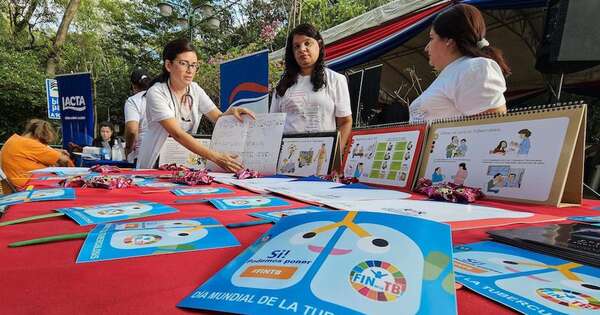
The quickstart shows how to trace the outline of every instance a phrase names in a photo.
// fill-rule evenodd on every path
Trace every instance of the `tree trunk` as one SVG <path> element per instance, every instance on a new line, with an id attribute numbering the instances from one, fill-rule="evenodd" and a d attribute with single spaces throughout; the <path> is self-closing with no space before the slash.
<path id="1" fill-rule="evenodd" d="M 82 0 L 70 0 L 67 6 L 62 20 L 57 32 L 56 37 L 52 46 L 49 53 L 47 63 L 46 69 L 46 73 L 49 77 L 53 77 L 56 71 L 56 67 L 60 59 L 60 54 L 62 46 L 66 39 L 68 32 L 69 27 L 76 14 L 81 1 Z"/>

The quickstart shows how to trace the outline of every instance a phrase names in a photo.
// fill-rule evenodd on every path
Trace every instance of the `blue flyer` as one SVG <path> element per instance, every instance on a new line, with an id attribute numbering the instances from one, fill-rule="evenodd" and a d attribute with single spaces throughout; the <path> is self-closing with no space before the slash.
<path id="1" fill-rule="evenodd" d="M 217 198 L 208 200 L 218 209 L 221 210 L 241 210 L 259 208 L 266 208 L 270 207 L 287 206 L 291 204 L 286 201 L 278 197 L 258 196 L 251 196 L 249 197 L 223 198 Z"/>
<path id="2" fill-rule="evenodd" d="M 40 201 L 63 200 L 75 200 L 75 192 L 73 188 L 57 188 L 55 189 L 51 189 L 31 190 L 18 192 L 6 195 L 0 197 L 0 206 L 12 205 L 27 202 Z"/>
<path id="3" fill-rule="evenodd" d="M 251 213 L 248 215 L 255 217 L 263 219 L 271 220 L 271 221 L 275 222 L 279 221 L 282 217 L 301 214 L 317 212 L 328 211 L 332 211 L 332 210 L 324 208 L 313 206 L 304 207 L 292 209 L 273 211 L 259 212 Z"/>
<path id="4" fill-rule="evenodd" d="M 456 314 L 456 301 L 452 268 L 452 252 L 450 227 L 444 224 L 412 217 L 370 212 L 325 211 L 285 217 L 219 272 L 179 303 L 179 307 L 247 314 L 398 314 Z"/>
<path id="5" fill-rule="evenodd" d="M 165 188 L 178 187 L 187 186 L 185 185 L 179 184 L 171 182 L 165 181 L 159 181 L 155 179 L 149 178 L 134 178 L 134 184 L 135 184 L 140 187 L 159 188 Z"/>
<path id="6" fill-rule="evenodd" d="M 475 292 L 525 314 L 597 314 L 600 310 L 600 270 L 595 268 L 557 258 L 494 242 L 487 241 L 454 247 L 454 267 L 457 281 Z"/>
<path id="7" fill-rule="evenodd" d="M 77 258 L 77 263 L 90 262 L 133 257 L 146 256 L 229 247 L 239 246 L 239 241 L 223 226 L 214 218 L 200 218 L 154 221 L 102 224 L 97 226 L 89 233 Z"/>
<path id="8" fill-rule="evenodd" d="M 79 207 L 61 208 L 55 210 L 68 216 L 82 226 L 89 225 L 126 220 L 130 219 L 179 212 L 175 208 L 153 202 L 145 201 L 135 201 L 131 202 L 125 202 Z"/>
<path id="9" fill-rule="evenodd" d="M 600 226 L 600 216 L 573 216 L 566 219 L 574 221 L 582 222 L 598 226 Z"/>
<path id="10" fill-rule="evenodd" d="M 175 189 L 171 190 L 172 193 L 178 196 L 204 195 L 207 194 L 228 194 L 235 193 L 231 190 L 226 188 L 218 187 L 195 187 L 193 188 L 187 188 Z"/>

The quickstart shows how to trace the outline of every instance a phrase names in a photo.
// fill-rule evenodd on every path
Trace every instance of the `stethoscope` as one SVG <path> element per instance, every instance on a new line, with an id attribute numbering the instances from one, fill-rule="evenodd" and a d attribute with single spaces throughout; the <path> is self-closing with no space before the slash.
<path id="1" fill-rule="evenodd" d="M 168 106 L 174 111 L 176 117 L 177 117 L 179 112 L 180 119 L 185 122 L 191 122 L 191 112 L 192 112 L 191 108 L 194 100 L 190 93 L 190 88 L 188 85 L 186 92 L 182 97 L 182 103 L 181 101 L 179 108 L 176 104 L 172 91 L 170 87 L 170 80 L 167 80 L 167 84 L 171 100 L 172 103 Z M 185 99 L 189 99 L 190 113 L 190 118 L 188 119 L 184 119 L 181 114 L 181 108 L 180 108 L 183 104 Z M 173 107 L 171 107 L 171 104 L 172 104 Z"/>

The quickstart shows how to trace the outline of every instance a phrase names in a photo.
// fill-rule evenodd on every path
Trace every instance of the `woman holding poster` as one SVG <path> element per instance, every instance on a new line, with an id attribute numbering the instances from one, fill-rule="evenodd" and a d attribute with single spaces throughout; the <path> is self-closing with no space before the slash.
<path id="1" fill-rule="evenodd" d="M 301 132 L 321 132 L 339 130 L 341 148 L 344 148 L 350 134 L 352 126 L 352 119 L 349 92 L 346 79 L 343 75 L 326 68 L 323 63 L 325 55 L 323 38 L 314 26 L 307 24 L 301 24 L 294 29 L 287 38 L 285 57 L 285 68 L 283 76 L 277 85 L 272 100 L 270 111 L 287 113 L 284 133 Z"/>
<path id="2" fill-rule="evenodd" d="M 486 32 L 485 22 L 480 11 L 472 5 L 459 4 L 451 7 L 437 16 L 430 31 L 430 40 L 425 49 L 429 57 L 429 62 L 439 74 L 432 84 L 416 99 L 412 103 L 409 108 L 411 121 L 423 121 L 460 116 L 468 116 L 486 113 L 506 113 L 506 101 L 502 93 L 506 90 L 505 76 L 510 74 L 510 69 L 502 56 L 501 51 L 491 46 L 485 38 Z"/>
<path id="3" fill-rule="evenodd" d="M 211 150 L 194 139 L 190 134 L 197 131 L 202 115 L 206 115 L 213 124 L 220 116 L 230 114 L 242 121 L 241 115 L 246 114 L 254 117 L 253 113 L 245 108 L 230 107 L 225 114 L 219 110 L 205 92 L 193 79 L 198 69 L 199 65 L 195 47 L 186 39 L 177 39 L 168 43 L 164 48 L 162 56 L 163 60 L 163 68 L 162 73 L 148 90 L 146 96 L 147 100 L 146 109 L 148 128 L 142 140 L 138 156 L 137 168 L 153 168 L 157 162 L 159 153 L 168 136 L 170 136 L 179 143 L 192 152 L 208 159 L 228 171 L 238 171 L 243 167 L 233 156 Z"/>

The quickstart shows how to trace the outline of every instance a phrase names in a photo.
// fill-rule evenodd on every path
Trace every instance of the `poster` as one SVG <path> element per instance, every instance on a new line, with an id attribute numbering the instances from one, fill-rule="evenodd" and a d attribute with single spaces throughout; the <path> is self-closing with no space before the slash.
<path id="1" fill-rule="evenodd" d="M 368 201 L 345 201 L 329 202 L 325 204 L 334 208 L 343 210 L 368 211 L 390 213 L 407 216 L 411 216 L 441 222 L 447 223 L 451 226 L 452 230 L 458 230 L 506 225 L 518 223 L 534 223 L 558 221 L 564 220 L 564 217 L 538 214 L 520 211 L 513 211 L 499 208 L 470 204 L 453 203 L 436 201 L 416 200 L 370 200 Z"/>
<path id="2" fill-rule="evenodd" d="M 358 178 L 360 182 L 408 188 L 412 185 L 410 173 L 413 172 L 419 156 L 418 146 L 423 136 L 423 130 L 413 130 L 409 131 L 386 133 L 362 134 L 352 134 L 352 143 L 345 162 L 344 173 L 345 177 L 353 177 Z"/>
<path id="3" fill-rule="evenodd" d="M 216 198 L 208 200 L 218 209 L 221 210 L 242 210 L 258 208 L 264 208 L 284 206 L 289 206 L 290 203 L 282 199 L 277 197 L 259 196 L 252 196 L 250 197 L 222 198 Z"/>
<path id="4" fill-rule="evenodd" d="M 126 220 L 136 218 L 145 217 L 178 212 L 177 209 L 157 203 L 148 201 L 135 201 L 131 202 L 124 202 L 78 207 L 60 208 L 55 210 L 68 216 L 82 226 Z"/>
<path id="5" fill-rule="evenodd" d="M 286 217 L 282 219 L 257 241 L 177 305 L 181 307 L 247 314 L 413 314 L 456 314 L 456 303 L 452 267 L 450 230 L 447 225 L 421 219 L 377 213 L 363 213 L 339 211 L 327 211 Z"/>
<path id="6" fill-rule="evenodd" d="M 22 203 L 26 202 L 41 201 L 64 200 L 75 200 L 75 192 L 73 188 L 58 188 L 56 189 L 52 189 L 30 190 L 18 192 L 6 195 L 0 196 L 0 206 L 4 206 Z"/>
<path id="7" fill-rule="evenodd" d="M 196 154 L 195 154 L 184 147 L 171 137 L 168 137 L 161 149 L 159 155 L 159 165 L 168 164 L 173 164 L 182 165 L 194 169 L 205 169 L 206 165 L 207 159 Z M 199 143 L 207 147 L 210 147 L 210 138 L 195 138 Z"/>
<path id="8" fill-rule="evenodd" d="M 97 226 L 89 233 L 77 258 L 77 263 L 91 262 L 124 258 L 156 255 L 228 247 L 239 246 L 239 242 L 235 238 L 224 226 L 214 219 L 210 218 L 195 218 L 187 219 L 103 224 Z"/>
<path id="9" fill-rule="evenodd" d="M 279 158 L 277 170 L 278 174 L 294 176 L 310 176 L 315 175 L 320 176 L 329 174 L 331 168 L 333 155 L 335 151 L 334 145 L 337 134 L 327 137 L 295 137 L 283 138 Z"/>
<path id="10" fill-rule="evenodd" d="M 92 78 L 91 73 L 62 74 L 55 77 L 58 87 L 60 110 L 60 116 L 62 124 L 61 128 L 63 148 L 67 148 L 70 142 L 83 146 L 91 145 L 94 138 L 95 112 L 93 101 L 93 95 Z"/>
<path id="11" fill-rule="evenodd" d="M 234 192 L 229 189 L 221 187 L 196 187 L 192 188 L 186 188 L 174 189 L 170 191 L 177 196 L 185 196 L 202 195 L 225 194 L 233 194 Z"/>
<path id="12" fill-rule="evenodd" d="M 257 193 L 261 194 L 268 193 L 267 187 L 280 183 L 288 182 L 296 180 L 295 178 L 282 175 L 273 175 L 275 176 L 262 177 L 243 179 L 244 180 L 234 179 L 228 180 L 227 184 L 234 185 L 241 188 Z"/>
<path id="13" fill-rule="evenodd" d="M 256 114 L 256 119 L 252 119 L 244 114 L 244 122 L 240 122 L 234 117 L 230 115 L 224 116 L 217 120 L 212 136 L 211 143 L 211 150 L 237 155 L 239 159 L 245 167 L 259 172 L 262 175 L 274 175 L 276 171 L 278 158 L 286 115 L 285 113 L 275 113 L 271 114 Z M 221 168 L 211 161 L 208 162 L 210 170 L 221 171 Z"/>
<path id="14" fill-rule="evenodd" d="M 270 220 L 274 222 L 278 221 L 283 217 L 301 214 L 326 211 L 332 211 L 332 210 L 324 208 L 313 206 L 309 206 L 307 207 L 297 208 L 293 209 L 281 210 L 274 211 L 258 212 L 251 213 L 248 215 L 259 218 Z"/>
<path id="15" fill-rule="evenodd" d="M 538 201 L 545 201 L 549 198 L 558 163 L 569 124 L 569 117 L 555 117 L 553 118 L 528 120 L 481 125 L 474 125 L 458 127 L 439 128 L 432 134 L 434 141 L 432 147 L 427 148 L 430 152 L 424 177 L 431 179 L 434 184 L 446 182 L 481 188 L 483 192 L 489 196 Z"/>
<path id="16" fill-rule="evenodd" d="M 231 106 L 237 106 L 249 108 L 255 113 L 268 113 L 268 107 L 269 64 L 268 59 L 268 50 L 264 50 L 252 54 L 236 58 L 232 60 L 228 60 L 220 64 L 220 108 L 223 113 Z"/>
<path id="17" fill-rule="evenodd" d="M 536 253 L 503 244 L 492 242 L 481 242 L 454 247 L 454 265 L 457 281 L 477 293 L 525 314 L 597 314 L 600 310 L 600 273 L 599 269 Z"/>

